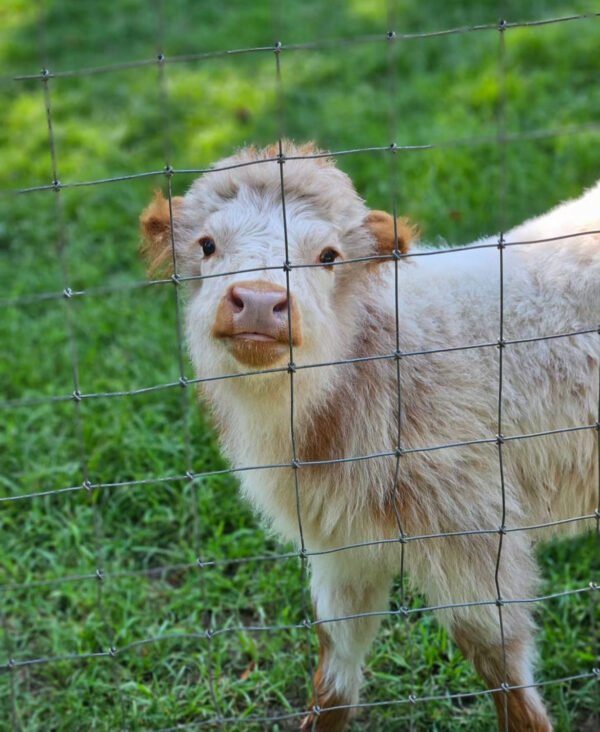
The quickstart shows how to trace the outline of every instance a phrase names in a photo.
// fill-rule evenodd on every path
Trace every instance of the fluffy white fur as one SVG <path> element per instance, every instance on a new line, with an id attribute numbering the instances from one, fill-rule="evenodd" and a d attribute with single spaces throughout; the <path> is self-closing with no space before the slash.
<path id="1" fill-rule="evenodd" d="M 299 369 L 293 374 L 300 513 L 298 517 L 292 468 L 241 472 L 242 492 L 282 538 L 298 543 L 300 520 L 307 550 L 314 552 L 399 536 L 398 518 L 407 537 L 485 529 L 496 531 L 501 524 L 502 500 L 497 433 L 499 349 L 494 346 L 404 357 L 400 361 L 401 412 L 398 416 L 396 362 L 392 359 Z M 196 181 L 182 201 L 177 201 L 174 228 L 179 273 L 223 276 L 192 282 L 187 310 L 187 331 L 190 353 L 199 378 L 249 372 L 211 333 L 216 309 L 227 287 L 239 280 L 258 280 L 287 285 L 282 265 L 286 258 L 278 162 L 265 161 L 273 152 L 247 149 L 215 167 L 255 161 L 247 167 L 212 171 Z M 500 335 L 500 251 L 494 247 L 409 258 L 398 265 L 399 346 L 402 353 L 496 343 Z M 344 264 L 331 268 L 292 268 L 289 284 L 300 313 L 303 342 L 292 354 L 297 366 L 394 353 L 396 346 L 395 263 Z M 504 340 L 532 338 L 597 327 L 600 322 L 600 234 L 504 248 Z M 502 432 L 507 437 L 596 423 L 600 337 L 588 334 L 504 346 L 503 353 Z M 502 447 L 507 528 L 516 528 L 593 513 L 597 507 L 596 432 L 591 429 L 505 442 Z M 315 263 L 322 248 L 334 246 L 347 259 L 376 254 L 378 244 L 366 221 L 368 210 L 347 177 L 327 160 L 288 160 L 283 164 L 289 261 L 294 265 Z M 213 410 L 225 452 L 235 467 L 287 463 L 293 458 L 290 425 L 290 375 L 284 371 L 204 383 L 204 393 Z M 405 545 L 406 567 L 413 582 L 432 606 L 496 599 L 495 571 L 499 533 L 412 540 Z M 489 686 L 531 684 L 532 610 L 530 604 L 507 604 L 502 609 L 506 647 L 506 670 L 501 645 L 498 607 L 492 604 L 446 609 L 439 615 Z M 387 610 L 390 581 L 400 568 L 401 544 L 387 543 L 311 557 L 311 584 L 317 618 L 327 620 L 351 614 Z M 354 703 L 358 698 L 362 664 L 379 622 L 378 616 L 320 624 L 321 655 L 315 700 L 322 708 Z M 586 521 L 547 529 L 508 533 L 504 536 L 498 580 L 504 600 L 536 596 L 537 572 L 531 546 L 552 533 L 584 529 Z M 600 184 L 581 196 L 506 233 L 506 243 L 561 236 L 600 229 Z M 552 728 L 536 690 L 525 689 L 508 694 L 508 729 L 548 730 Z M 341 710 L 307 718 L 306 729 L 342 730 L 349 716 Z M 394 455 L 344 463 L 310 465 L 315 461 L 395 451 L 399 420 L 401 455 L 397 482 Z M 205 259 L 196 241 L 209 234 L 217 244 L 217 254 Z M 504 726 L 504 695 L 495 694 L 500 722 Z M 492 442 L 452 447 L 444 445 L 482 439 Z M 410 452 L 413 448 L 438 447 L 438 451 Z M 291 157 L 299 150 L 288 144 L 286 154 Z"/>

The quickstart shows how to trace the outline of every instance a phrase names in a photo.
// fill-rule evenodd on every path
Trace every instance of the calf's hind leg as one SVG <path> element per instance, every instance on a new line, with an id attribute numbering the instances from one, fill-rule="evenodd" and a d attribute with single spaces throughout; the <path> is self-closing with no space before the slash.
<path id="1" fill-rule="evenodd" d="M 496 577 L 499 543 L 495 535 L 467 535 L 416 543 L 407 556 L 412 557 L 411 576 L 425 593 L 431 606 L 441 606 L 440 619 L 446 626 L 465 657 L 470 660 L 489 689 L 501 689 L 492 694 L 496 709 L 500 732 L 551 732 L 552 726 L 539 693 L 533 686 L 533 655 L 535 626 L 531 614 L 531 604 L 513 601 L 535 597 L 537 593 L 538 573 L 530 540 L 524 533 L 514 532 L 504 538 Z M 483 518 L 472 523 L 483 526 L 492 522 Z M 499 609 L 496 604 L 499 589 L 503 603 Z M 528 687 L 524 688 L 501 688 L 505 683 L 507 687 Z"/>
<path id="2" fill-rule="evenodd" d="M 531 668 L 531 639 L 526 637 L 512 636 L 505 639 L 504 648 L 502 643 L 488 643 L 467 624 L 453 627 L 453 636 L 463 655 L 472 662 L 476 670 L 490 689 L 499 689 L 505 682 L 509 687 L 518 686 L 527 686 L 533 683 Z M 494 692 L 492 696 L 495 704 L 500 732 L 552 732 L 552 726 L 544 708 L 543 703 L 536 689 L 531 687 Z"/>
<path id="3" fill-rule="evenodd" d="M 531 604 L 509 601 L 535 597 L 538 573 L 530 541 L 526 535 L 514 532 L 503 541 L 496 586 L 496 564 L 498 557 L 498 539 L 493 536 L 474 536 L 447 540 L 446 569 L 453 597 L 449 601 L 475 604 L 454 608 L 445 619 L 454 638 L 465 657 L 470 660 L 489 689 L 504 689 L 493 693 L 500 732 L 551 732 L 552 726 L 539 693 L 533 686 L 533 655 L 535 626 L 532 619 Z M 498 587 L 504 602 L 499 609 L 493 601 L 498 597 Z"/>

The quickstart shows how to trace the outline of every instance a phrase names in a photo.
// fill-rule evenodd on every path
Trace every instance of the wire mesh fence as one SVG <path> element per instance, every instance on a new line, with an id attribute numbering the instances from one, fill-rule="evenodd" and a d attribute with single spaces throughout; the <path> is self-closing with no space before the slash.
<path id="1" fill-rule="evenodd" d="M 70 365 L 70 380 L 61 391 L 9 395 L 0 402 L 0 410 L 26 415 L 30 408 L 57 408 L 71 431 L 68 480 L 61 484 L 43 478 L 24 489 L 9 475 L 0 508 L 10 512 L 43 501 L 43 512 L 62 512 L 61 500 L 84 504 L 89 524 L 70 529 L 86 535 L 72 542 L 84 570 L 68 574 L 52 572 L 52 537 L 46 550 L 47 567 L 39 573 L 27 567 L 28 556 L 15 557 L 0 585 L 4 647 L 0 663 L 8 729 L 45 728 L 43 719 L 28 716 L 21 704 L 24 694 L 45 693 L 27 673 L 35 667 L 67 664 L 75 676 L 85 663 L 104 665 L 97 680 L 102 693 L 97 712 L 100 726 L 107 696 L 112 696 L 120 728 L 171 729 L 212 727 L 285 729 L 298 723 L 310 710 L 301 697 L 312 686 L 314 642 L 318 627 L 378 615 L 402 625 L 409 668 L 419 649 L 415 623 L 443 609 L 487 605 L 497 608 L 498 623 L 503 637 L 503 614 L 511 604 L 540 604 L 589 594 L 589 650 L 577 671 L 541 679 L 529 685 L 539 687 L 585 682 L 595 686 L 600 679 L 598 628 L 598 577 L 594 573 L 573 587 L 510 600 L 503 595 L 499 572 L 505 543 L 516 532 L 539 533 L 566 524 L 586 526 L 600 535 L 600 482 L 595 512 L 516 527 L 507 522 L 503 453 L 511 443 L 567 434 L 596 432 L 597 453 L 600 460 L 600 405 L 594 419 L 523 434 L 505 434 L 503 365 L 506 348 L 600 333 L 599 323 L 580 324 L 567 331 L 508 338 L 504 320 L 504 258 L 506 249 L 600 233 L 592 229 L 558 237 L 507 242 L 509 175 L 507 149 L 524 142 L 597 133 L 600 127 L 593 118 L 578 125 L 547 126 L 521 131 L 510 130 L 506 119 L 511 104 L 506 55 L 511 33 L 519 30 L 534 34 L 547 25 L 572 26 L 600 23 L 600 12 L 591 12 L 521 21 L 511 19 L 419 32 L 403 32 L 394 7 L 387 8 L 387 32 L 288 44 L 281 34 L 283 6 L 275 4 L 272 11 L 273 44 L 168 56 L 162 35 L 164 7 L 159 2 L 150 10 L 156 25 L 156 56 L 81 68 L 54 69 L 43 36 L 48 33 L 45 11 L 39 17 L 42 71 L 12 75 L 5 83 L 30 85 L 43 99 L 51 172 L 49 181 L 5 189 L 3 199 L 53 196 L 54 255 L 59 269 L 59 287 L 11 294 L 0 301 L 2 310 L 59 305 L 64 337 L 60 345 Z M 189 376 L 183 332 L 184 286 L 185 282 L 284 269 L 289 304 L 296 271 L 320 265 L 294 262 L 289 253 L 285 179 L 286 161 L 322 157 L 319 152 L 288 156 L 284 146 L 290 112 L 285 94 L 287 57 L 319 49 L 343 55 L 348 47 L 374 44 L 385 57 L 387 94 L 393 100 L 399 93 L 399 54 L 412 43 L 434 42 L 448 36 L 469 37 L 487 33 L 495 39 L 498 93 L 493 134 L 407 145 L 394 141 L 402 125 L 399 108 L 391 103 L 388 116 L 389 139 L 326 153 L 333 158 L 369 156 L 388 172 L 391 211 L 400 211 L 398 195 L 402 155 L 424 151 L 484 147 L 495 150 L 497 169 L 495 227 L 500 233 L 495 241 L 476 244 L 476 248 L 497 250 L 499 278 L 497 331 L 487 341 L 409 351 L 401 350 L 402 321 L 396 299 L 394 351 L 308 364 L 295 364 L 292 334 L 287 365 L 207 376 Z M 228 166 L 233 169 L 247 165 L 278 166 L 286 259 L 269 267 L 249 268 L 223 274 L 182 275 L 179 271 L 173 228 L 171 234 L 173 276 L 78 286 L 73 280 L 69 223 L 75 212 L 64 197 L 79 189 L 116 186 L 150 178 L 166 188 L 171 213 L 176 181 L 219 171 L 220 167 L 178 167 L 174 165 L 169 70 L 174 65 L 231 58 L 266 57 L 273 66 L 276 148 L 271 158 Z M 302 504 L 303 471 L 313 466 L 394 459 L 396 486 L 404 456 L 467 448 L 478 444 L 496 447 L 502 514 L 497 525 L 412 535 L 404 530 L 401 513 L 396 512 L 397 536 L 321 549 L 304 539 Z M 155 68 L 164 167 L 98 178 L 64 175 L 55 130 L 55 86 L 79 77 L 111 76 L 148 67 Z M 294 403 L 297 372 L 378 361 L 391 362 L 395 371 L 398 424 L 396 442 L 371 453 L 302 461 L 297 443 Z M 483 349 L 497 354 L 497 408 L 495 433 L 408 448 L 402 441 L 402 366 L 410 359 Z M 159 289 L 164 292 L 163 307 L 171 309 L 174 334 L 168 352 L 175 365 L 172 380 L 124 388 L 86 390 L 80 364 L 82 329 L 91 328 L 77 303 Z M 253 379 L 276 372 L 289 375 L 289 460 L 272 464 L 228 465 L 197 469 L 195 386 L 206 382 Z M 299 539 L 299 548 L 285 551 L 271 543 L 265 552 L 231 552 L 215 558 L 203 538 L 202 492 L 212 480 L 250 471 L 293 471 Z M 91 422 L 104 424 L 106 444 L 112 442 L 110 417 L 102 423 L 102 414 L 112 400 L 147 398 L 153 408 L 166 398 L 177 421 L 181 450 L 173 464 L 185 469 L 158 474 L 107 478 L 90 446 Z M 314 617 L 306 583 L 311 557 L 398 544 L 402 555 L 397 601 L 389 610 L 330 617 Z M 494 595 L 481 601 L 425 605 L 405 589 L 404 550 L 412 544 L 476 535 L 498 536 Z M 135 550 L 132 566 L 119 567 L 119 539 L 104 528 L 116 491 L 183 491 L 191 522 L 184 548 Z M 280 695 L 263 704 L 247 695 L 236 706 L 247 711 L 230 714 L 220 678 L 227 672 L 216 645 L 227 636 L 255 659 L 254 637 L 286 633 L 294 646 L 297 698 L 291 703 Z M 148 722 L 143 709 L 131 706 L 131 694 L 146 683 L 148 671 L 137 662 L 137 656 L 160 654 L 173 643 L 180 668 L 197 666 L 203 670 L 194 681 L 207 691 L 202 713 L 173 706 L 169 724 Z M 220 619 L 214 607 L 224 577 L 234 577 L 240 566 L 252 565 L 259 576 L 288 561 L 298 563 L 292 613 L 280 597 L 276 623 L 255 614 Z M 172 625 L 182 627 L 181 616 L 193 601 L 198 607 L 197 627 L 169 632 L 169 622 L 155 624 L 155 632 L 127 637 L 129 618 L 112 607 L 111 594 L 127 592 L 127 581 L 138 576 L 160 581 L 174 593 L 192 576 L 191 598 L 182 600 Z M 36 624 L 30 593 L 40 590 L 56 593 L 54 612 L 68 619 L 72 603 L 81 602 L 89 611 L 93 630 L 84 642 L 63 653 L 46 652 L 57 645 L 27 646 L 28 633 L 15 632 L 14 618 L 23 613 Z M 510 683 L 505 667 L 502 685 L 492 689 L 420 687 L 410 676 L 401 695 L 346 705 L 363 713 L 383 707 L 400 709 L 393 728 L 425 729 L 429 703 L 441 701 L 462 705 L 482 696 L 524 687 Z M 443 246 L 433 250 L 399 251 L 397 231 L 394 253 L 332 263 L 335 268 L 370 259 L 389 259 L 394 265 L 397 297 L 399 268 L 404 260 L 455 255 L 468 248 Z M 120 502 L 116 511 L 123 526 L 145 517 L 127 515 L 127 502 Z M 86 635 L 80 620 L 65 635 Z M 9 530 L 16 531 L 20 514 L 12 513 Z M 328 713 L 316 707 L 315 724 Z M 253 660 L 242 675 L 252 680 Z M 69 598 L 60 594 L 65 586 L 72 588 Z M 26 426 L 34 436 L 39 423 Z M 185 559 L 160 561 L 163 555 Z"/>

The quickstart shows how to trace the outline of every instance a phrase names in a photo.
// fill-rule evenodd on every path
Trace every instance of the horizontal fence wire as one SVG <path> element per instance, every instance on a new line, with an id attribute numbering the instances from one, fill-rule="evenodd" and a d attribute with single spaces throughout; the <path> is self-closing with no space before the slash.
<path id="1" fill-rule="evenodd" d="M 50 191 L 66 190 L 154 177 L 161 178 L 171 178 L 175 176 L 200 175 L 269 163 L 277 162 L 278 157 L 266 157 L 261 159 L 225 166 L 216 166 L 201 168 L 176 168 L 169 166 L 159 170 L 125 174 L 112 177 L 85 181 L 64 182 L 56 180 L 46 184 L 21 188 L 0 190 L 0 196 L 29 194 Z M 403 145 L 395 143 L 343 150 L 334 150 L 323 153 L 308 153 L 304 155 L 290 155 L 285 157 L 290 160 L 329 158 L 337 158 L 351 155 L 381 153 L 416 152 L 469 147 L 492 146 L 497 145 L 497 138 L 493 136 L 480 136 L 462 139 L 442 141 L 434 143 Z M 552 129 L 540 129 L 510 133 L 506 133 L 505 143 L 515 143 L 590 133 L 599 133 L 600 123 L 588 123 L 580 125 L 574 125 Z"/>
<path id="2" fill-rule="evenodd" d="M 392 30 L 380 35 L 370 35 L 344 39 L 323 40 L 298 44 L 284 44 L 279 42 L 274 45 L 236 49 L 227 49 L 195 54 L 186 54 L 169 57 L 159 54 L 154 58 L 106 65 L 81 69 L 52 72 L 45 69 L 37 73 L 4 77 L 4 80 L 24 81 L 37 79 L 82 76 L 114 72 L 148 65 L 168 63 L 181 63 L 206 60 L 234 55 L 271 52 L 276 48 L 287 51 L 300 50 L 320 50 L 356 44 L 379 42 L 389 42 L 393 40 L 415 40 L 484 31 L 498 31 L 498 23 L 490 23 L 421 33 L 398 33 Z M 540 20 L 504 23 L 503 28 L 507 30 L 540 26 L 591 19 L 600 16 L 600 12 L 591 12 Z"/>
<path id="3" fill-rule="evenodd" d="M 272 265 L 265 267 L 246 268 L 225 273 L 198 275 L 173 275 L 168 278 L 138 281 L 117 286 L 100 287 L 83 290 L 74 290 L 67 288 L 61 291 L 42 293 L 5 300 L 0 300 L 0 308 L 29 305 L 42 301 L 69 299 L 84 296 L 100 296 L 158 285 L 177 285 L 184 283 L 225 277 L 238 274 L 246 274 L 259 272 L 317 268 L 323 265 L 312 263 L 295 264 L 290 263 L 286 265 Z M 386 255 L 373 255 L 362 257 L 349 258 L 333 262 L 327 266 L 335 267 L 367 262 L 380 262 L 419 258 L 443 254 L 453 254 L 481 249 L 499 248 L 495 242 L 445 248 L 441 247 L 424 250 Z M 556 243 L 600 233 L 600 230 L 594 229 L 556 237 L 508 242 L 503 242 L 503 248 L 545 243 Z M 308 159 L 312 156 L 296 156 L 287 159 Z"/>
<path id="4" fill-rule="evenodd" d="M 45 184 L 0 191 L 5 196 L 51 192 L 55 194 L 60 233 L 57 248 L 64 288 L 60 291 L 18 294 L 0 300 L 0 309 L 24 307 L 56 300 L 65 308 L 73 386 L 72 394 L 30 395 L 0 401 L 1 411 L 72 401 L 79 445 L 79 481 L 69 486 L 49 487 L 21 494 L 0 496 L 0 506 L 83 492 L 88 494 L 94 523 L 94 566 L 86 573 L 38 578 L 24 566 L 17 580 L 0 583 L 2 595 L 71 583 L 95 583 L 108 647 L 94 652 L 28 657 L 26 651 L 15 654 L 7 617 L 2 613 L 6 659 L 0 663 L 0 672 L 10 673 L 12 728 L 19 730 L 19 705 L 13 677 L 22 669 L 60 662 L 80 663 L 111 659 L 121 710 L 121 727 L 127 729 L 126 694 L 121 688 L 120 667 L 127 655 L 145 646 L 185 640 L 202 642 L 210 649 L 212 640 L 224 635 L 306 631 L 307 668 L 312 666 L 311 633 L 322 626 L 370 617 L 404 618 L 460 608 L 496 606 L 504 645 L 503 610 L 512 605 L 534 604 L 577 595 L 597 596 L 598 583 L 593 577 L 586 585 L 531 597 L 503 598 L 499 578 L 504 543 L 516 532 L 535 532 L 578 523 L 600 531 L 600 482 L 598 488 L 598 505 L 593 513 L 520 526 L 507 524 L 505 509 L 498 526 L 413 535 L 405 532 L 398 515 L 398 536 L 314 550 L 305 542 L 302 518 L 301 488 L 304 472 L 315 466 L 396 459 L 396 481 L 405 456 L 467 447 L 494 446 L 498 452 L 502 505 L 506 505 L 502 452 L 508 443 L 585 431 L 596 431 L 598 459 L 600 463 L 600 402 L 596 421 L 520 434 L 505 434 L 503 412 L 503 354 L 507 347 L 600 333 L 600 323 L 588 323 L 570 331 L 505 338 L 503 257 L 506 249 L 544 243 L 556 245 L 596 233 L 600 230 L 578 231 L 563 236 L 521 241 L 504 241 L 504 218 L 506 207 L 506 145 L 555 137 L 593 134 L 600 131 L 599 123 L 512 132 L 506 128 L 505 38 L 512 30 L 599 19 L 599 11 L 526 21 L 506 21 L 405 34 L 392 29 L 386 33 L 295 43 L 277 42 L 271 45 L 166 56 L 161 36 L 161 3 L 157 4 L 157 57 L 77 69 L 54 69 L 45 57 L 41 71 L 0 78 L 1 83 L 39 81 L 44 91 L 53 180 Z M 397 246 L 393 254 L 336 261 L 332 266 L 343 266 L 373 260 L 394 262 L 396 281 L 396 348 L 393 352 L 315 363 L 295 363 L 289 316 L 289 363 L 285 366 L 189 379 L 185 372 L 180 286 L 190 281 L 284 269 L 288 299 L 294 271 L 322 265 L 290 262 L 285 204 L 285 160 L 391 154 L 390 180 L 400 153 L 492 145 L 500 150 L 501 185 L 498 194 L 499 238 L 466 247 L 442 247 L 401 253 Z M 498 32 L 499 46 L 498 68 L 502 92 L 495 135 L 408 145 L 390 143 L 288 156 L 284 154 L 285 117 L 284 113 L 285 55 L 291 52 L 328 51 L 361 44 L 410 42 L 478 32 Z M 170 208 L 172 183 L 175 176 L 200 175 L 265 163 L 279 165 L 286 260 L 267 267 L 243 269 L 216 275 L 185 276 L 179 273 L 173 228 L 170 232 L 174 275 L 165 278 L 72 290 L 65 255 L 68 245 L 60 192 L 78 188 L 122 183 L 145 178 L 166 179 Z M 202 553 L 194 560 L 140 568 L 113 569 L 105 566 L 102 509 L 94 497 L 97 493 L 168 484 L 196 487 L 202 479 L 262 470 L 293 470 L 300 541 L 299 550 L 229 558 L 212 558 L 201 548 L 196 524 L 193 541 Z M 407 607 L 403 596 L 399 608 L 312 619 L 306 591 L 307 562 L 313 557 L 387 546 L 405 547 L 413 543 L 483 535 L 498 537 L 495 595 L 480 600 Z M 254 54 L 273 54 L 278 100 L 278 154 L 261 160 L 203 168 L 176 168 L 172 166 L 166 74 L 171 65 Z M 112 580 L 136 577 L 165 580 L 170 573 L 197 573 L 206 599 L 207 571 L 253 563 L 263 564 L 284 561 L 299 563 L 303 621 L 285 624 L 239 624 L 235 614 L 218 627 L 208 626 L 202 632 L 163 633 L 116 646 L 116 629 L 110 627 L 104 610 L 103 587 Z M 74 77 L 92 76 L 145 67 L 156 67 L 164 120 L 164 168 L 89 180 L 61 181 L 53 135 L 51 84 L 64 83 Z M 84 392 L 78 373 L 78 346 L 71 303 L 81 297 L 100 297 L 161 285 L 173 286 L 173 306 L 176 314 L 177 380 L 114 391 Z M 400 349 L 397 274 L 400 260 L 459 253 L 475 249 L 497 249 L 500 269 L 500 320 L 497 340 L 405 352 Z M 399 421 L 396 445 L 382 445 L 380 452 L 320 460 L 302 460 L 298 457 L 294 408 L 294 375 L 303 370 L 345 366 L 374 361 L 395 362 Z M 189 427 L 190 387 L 207 382 L 257 377 L 277 373 L 288 373 L 290 388 L 290 460 L 274 464 L 240 465 L 212 470 L 195 470 Z M 496 349 L 498 356 L 498 409 L 496 434 L 438 444 L 406 447 L 402 433 L 402 365 L 409 359 L 473 350 Z M 98 482 L 91 477 L 85 448 L 82 403 L 91 400 L 133 397 L 180 388 L 187 471 L 180 474 Z M 509 683 L 504 659 L 503 683 L 487 690 L 423 695 L 411 693 L 402 698 L 335 706 L 327 709 L 312 708 L 316 719 L 341 709 L 365 710 L 440 701 L 471 699 L 519 689 L 538 688 L 580 680 L 600 680 L 600 657 L 596 657 L 591 666 L 576 674 L 521 685 Z M 271 724 L 304 718 L 308 707 L 289 712 L 234 717 L 222 714 L 209 650 L 209 683 L 214 717 L 155 729 L 151 732 Z M 393 58 L 390 54 L 390 90 L 395 88 Z M 388 14 L 389 28 L 398 27 L 392 13 Z M 397 120 L 390 120 L 392 132 Z"/>

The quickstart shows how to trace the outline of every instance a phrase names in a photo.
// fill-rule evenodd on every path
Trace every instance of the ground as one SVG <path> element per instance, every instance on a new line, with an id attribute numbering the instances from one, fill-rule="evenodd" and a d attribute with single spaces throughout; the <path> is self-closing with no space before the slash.
<path id="1" fill-rule="evenodd" d="M 221 717 L 286 715 L 302 710 L 309 693 L 307 652 L 316 650 L 314 631 L 300 628 L 244 632 L 243 626 L 289 626 L 303 623 L 306 604 L 298 558 L 230 562 L 290 552 L 262 530 L 238 496 L 236 479 L 220 455 L 209 418 L 195 403 L 194 390 L 177 386 L 129 396 L 68 399 L 76 387 L 87 396 L 177 382 L 180 374 L 173 286 L 132 287 L 145 276 L 137 254 L 137 216 L 157 187 L 167 190 L 164 175 L 64 189 L 57 197 L 52 191 L 0 196 L 1 384 L 0 498 L 100 483 L 112 486 L 0 503 L 0 730 L 159 729 Z M 328 150 L 432 144 L 432 149 L 354 154 L 338 159 L 372 207 L 390 209 L 393 193 L 400 212 L 411 215 L 432 242 L 463 243 L 514 224 L 592 185 L 600 169 L 597 45 L 600 17 L 505 31 L 505 85 L 498 72 L 499 31 L 482 30 L 424 39 L 380 40 L 391 27 L 399 34 L 497 23 L 497 3 L 400 0 L 388 4 L 369 0 L 269 3 L 156 2 L 82 3 L 75 0 L 46 0 L 42 24 L 37 3 L 4 0 L 0 13 L 0 103 L 1 189 L 6 191 L 50 184 L 53 177 L 41 80 L 12 81 L 15 75 L 78 70 L 165 55 L 163 85 L 156 63 L 111 72 L 55 78 L 48 83 L 59 181 L 66 184 L 154 171 L 202 168 L 245 143 L 271 143 L 281 130 L 298 141 L 312 139 Z M 370 657 L 362 699 L 369 703 L 479 691 L 482 685 L 429 613 L 387 619 Z M 598 600 L 586 592 L 538 604 L 540 680 L 549 681 L 598 668 Z M 354 729 L 485 732 L 493 727 L 492 702 L 485 696 L 377 706 L 361 711 Z M 591 535 L 541 548 L 545 594 L 584 587 L 600 573 L 597 538 Z M 548 685 L 544 692 L 560 732 L 597 729 L 598 683 L 585 679 Z M 506 1 L 502 13 L 510 22 L 599 11 L 597 2 Z M 272 51 L 172 62 L 173 56 L 270 45 L 282 40 L 280 101 Z M 372 36 L 373 41 L 293 50 L 285 45 Z M 293 730 L 295 721 L 223 726 L 227 729 Z M 171 180 L 174 193 L 183 193 L 195 175 L 177 172 Z M 56 659 L 7 671 L 9 660 Z M 504 151 L 496 145 L 499 121 L 510 137 Z M 68 288 L 84 296 L 39 298 Z M 186 471 L 215 473 L 191 482 Z M 205 629 L 227 631 L 206 640 Z M 198 556 L 218 563 L 199 567 Z M 193 376 L 183 353 L 183 374 Z M 411 608 L 423 602 L 409 593 Z M 101 651 L 102 657 L 71 658 Z"/>

